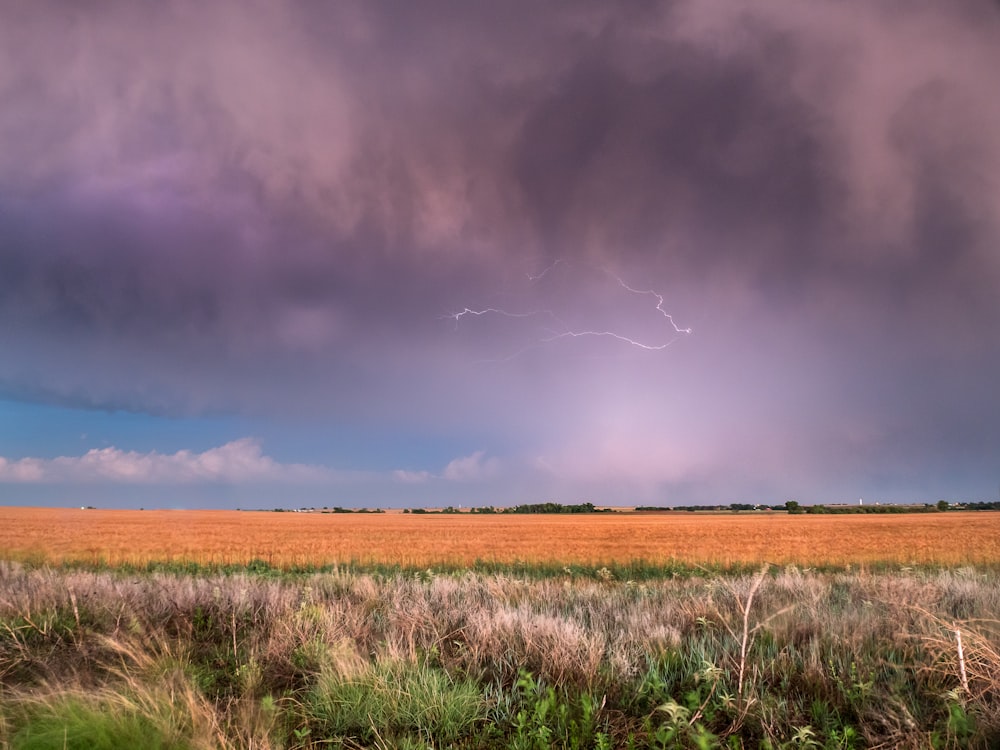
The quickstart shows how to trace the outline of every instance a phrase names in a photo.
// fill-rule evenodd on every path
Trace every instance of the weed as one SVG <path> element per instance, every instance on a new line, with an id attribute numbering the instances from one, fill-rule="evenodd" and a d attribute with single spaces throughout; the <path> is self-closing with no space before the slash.
<path id="1" fill-rule="evenodd" d="M 547 750 L 551 748 L 564 748 L 568 750 L 580 750 L 597 746 L 606 746 L 611 741 L 606 732 L 598 731 L 599 714 L 605 702 L 584 691 L 573 697 L 565 692 L 560 693 L 552 686 L 545 686 L 535 680 L 529 672 L 522 670 L 515 685 L 515 690 L 520 706 L 514 717 L 514 732 L 510 746 L 516 750 Z"/>

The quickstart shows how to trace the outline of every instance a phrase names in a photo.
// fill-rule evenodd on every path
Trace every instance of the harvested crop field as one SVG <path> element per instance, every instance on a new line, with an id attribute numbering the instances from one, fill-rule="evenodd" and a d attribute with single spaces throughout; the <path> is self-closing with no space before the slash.
<path id="1" fill-rule="evenodd" d="M 866 515 L 707 514 L 493 515 L 328 514 L 221 511 L 130 511 L 0 507 L 0 557 L 55 562 L 72 561 L 139 564 L 151 561 L 188 561 L 203 564 L 241 564 L 258 558 L 276 566 L 333 564 L 350 562 L 397 564 L 406 566 L 467 565 L 475 562 L 589 564 L 634 562 L 738 565 L 764 562 L 806 565 L 842 565 L 884 562 L 903 564 L 986 564 L 1000 562 L 1000 513 L 933 513 Z"/>

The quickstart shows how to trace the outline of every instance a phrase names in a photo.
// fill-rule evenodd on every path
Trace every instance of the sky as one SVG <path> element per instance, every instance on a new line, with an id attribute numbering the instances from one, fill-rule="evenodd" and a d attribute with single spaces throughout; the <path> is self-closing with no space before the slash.
<path id="1" fill-rule="evenodd" d="M 403 507 L 547 502 L 617 504 L 916 502 L 995 500 L 1000 492 L 1000 195 L 1000 6 L 984 0 L 812 0 L 557 2 L 167 0 L 155 3 L 36 0 L 0 8 L 0 504 L 121 507 Z"/>

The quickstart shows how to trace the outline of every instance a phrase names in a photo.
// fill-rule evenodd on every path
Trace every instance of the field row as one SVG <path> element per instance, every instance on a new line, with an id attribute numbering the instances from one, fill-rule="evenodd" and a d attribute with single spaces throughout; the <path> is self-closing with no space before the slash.
<path id="1" fill-rule="evenodd" d="M 2 507 L 0 511 L 0 556 L 15 559 L 125 563 L 155 561 L 188 561 L 206 564 L 241 564 L 258 558 L 276 566 L 317 565 L 351 562 L 397 564 L 406 566 L 467 565 L 475 562 L 592 564 L 633 562 L 738 565 L 756 564 L 841 565 L 874 563 L 966 565 L 1000 563 L 1000 513 L 947 513 L 857 516 L 791 516 L 781 513 L 733 514 L 621 514 L 570 516 L 408 515 L 399 514 L 339 515 L 224 511 L 132 511 Z"/>

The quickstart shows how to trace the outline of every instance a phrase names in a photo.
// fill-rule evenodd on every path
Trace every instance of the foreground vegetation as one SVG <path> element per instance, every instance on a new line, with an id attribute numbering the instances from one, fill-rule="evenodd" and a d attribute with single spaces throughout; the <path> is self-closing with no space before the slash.
<path id="1" fill-rule="evenodd" d="M 623 567 L 443 571 L 334 569 L 319 573 L 278 571 L 259 561 L 238 570 L 156 566 L 141 571 L 0 563 L 0 746 L 14 748 L 590 748 L 728 748 L 995 747 L 1000 741 L 1000 581 L 983 569 L 804 570 L 791 567 L 709 573 L 693 567 L 638 581 L 622 580 Z"/>

